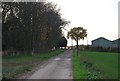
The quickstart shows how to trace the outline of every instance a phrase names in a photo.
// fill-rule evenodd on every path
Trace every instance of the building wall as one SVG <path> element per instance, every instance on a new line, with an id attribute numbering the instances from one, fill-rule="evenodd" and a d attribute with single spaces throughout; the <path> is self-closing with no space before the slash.
<path id="1" fill-rule="evenodd" d="M 109 47 L 113 47 L 113 48 L 117 47 L 117 44 L 116 44 L 111 41 L 101 38 L 99 39 L 95 39 L 97 40 L 92 41 L 92 47 L 99 47 L 97 46 L 108 48 Z"/>

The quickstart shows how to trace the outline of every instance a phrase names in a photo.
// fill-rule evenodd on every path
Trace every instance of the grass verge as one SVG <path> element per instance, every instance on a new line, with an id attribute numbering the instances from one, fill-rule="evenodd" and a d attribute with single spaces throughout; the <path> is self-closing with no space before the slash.
<path id="1" fill-rule="evenodd" d="M 75 49 L 73 52 L 72 59 L 72 63 L 73 71 L 73 75 L 74 79 L 85 79 L 89 73 L 89 71 L 85 69 L 85 66 L 83 65 L 82 64 L 79 57 L 77 56 L 76 55 Z"/>
<path id="2" fill-rule="evenodd" d="M 2 59 L 2 77 L 6 79 L 12 79 L 16 77 L 18 75 L 28 71 L 31 71 L 32 67 L 36 66 L 36 65 L 45 60 L 47 60 L 64 52 L 64 50 L 60 49 L 58 50 L 52 51 L 48 53 L 38 54 L 34 56 L 33 56 L 30 54 L 23 55 L 17 56 L 4 56 Z"/>

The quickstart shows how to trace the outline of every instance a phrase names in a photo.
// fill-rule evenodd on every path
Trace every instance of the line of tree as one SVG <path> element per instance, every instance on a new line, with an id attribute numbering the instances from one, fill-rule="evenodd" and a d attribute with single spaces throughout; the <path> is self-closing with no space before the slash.
<path id="1" fill-rule="evenodd" d="M 61 28 L 64 28 L 67 23 L 68 25 L 68 21 L 64 20 L 66 19 L 61 18 L 61 14 L 58 12 L 61 10 L 56 8 L 57 5 L 51 4 L 53 3 L 42 2 L 36 3 L 38 2 L 2 2 L 2 6 L 1 6 L 3 10 L 2 11 L 2 49 L 3 51 L 13 49 L 17 50 L 21 52 L 28 53 L 33 53 L 33 54 L 37 53 L 50 51 L 53 47 L 57 48 L 61 45 L 58 45 L 58 39 L 62 38 L 62 33 Z"/>

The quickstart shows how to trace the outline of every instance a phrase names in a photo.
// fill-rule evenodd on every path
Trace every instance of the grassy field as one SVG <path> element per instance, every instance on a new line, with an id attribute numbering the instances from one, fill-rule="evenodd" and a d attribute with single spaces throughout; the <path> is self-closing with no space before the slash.
<path id="1" fill-rule="evenodd" d="M 45 60 L 51 59 L 50 58 L 58 55 L 59 54 L 63 53 L 65 51 L 61 49 L 58 50 L 56 50 L 48 53 L 38 54 L 34 56 L 30 55 L 31 54 L 16 56 L 6 56 L 2 58 L 2 75 L 3 73 L 2 77 L 5 78 L 10 78 L 8 79 L 14 78 L 18 75 L 25 72 L 30 71 L 31 71 L 31 68 L 35 66 L 39 63 Z"/>
<path id="2" fill-rule="evenodd" d="M 78 57 L 77 58 L 76 53 L 74 50 L 73 55 L 73 70 L 75 79 L 118 79 L 118 54 L 116 53 L 100 52 L 83 51 L 80 52 Z"/>

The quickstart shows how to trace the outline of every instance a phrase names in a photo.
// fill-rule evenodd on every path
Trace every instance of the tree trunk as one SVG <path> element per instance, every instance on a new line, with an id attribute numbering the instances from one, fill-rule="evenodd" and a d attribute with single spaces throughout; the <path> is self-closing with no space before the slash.
<path id="1" fill-rule="evenodd" d="M 77 57 L 78 55 L 78 40 L 76 42 L 77 44 L 77 48 L 76 46 L 77 50 Z"/>

